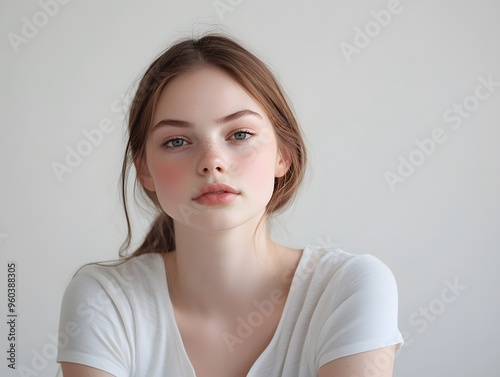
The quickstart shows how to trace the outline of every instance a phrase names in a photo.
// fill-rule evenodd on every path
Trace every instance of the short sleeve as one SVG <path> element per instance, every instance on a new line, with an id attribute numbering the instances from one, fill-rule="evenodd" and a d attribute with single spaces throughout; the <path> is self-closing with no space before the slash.
<path id="1" fill-rule="evenodd" d="M 117 282 L 102 274 L 96 269 L 91 266 L 80 270 L 78 274 L 72 278 L 65 291 L 62 301 L 59 324 L 59 330 L 60 334 L 59 338 L 57 362 L 71 362 L 85 365 L 100 369 L 117 377 L 130 377 L 130 362 L 131 358 L 130 343 L 119 308 L 120 292 Z"/>
<path id="2" fill-rule="evenodd" d="M 318 331 L 315 360 L 318 369 L 328 362 L 341 357 L 393 345 L 398 349 L 404 342 L 403 338 L 398 328 L 398 293 L 395 279 L 389 268 L 383 262 L 371 255 L 366 254 L 353 257 L 332 279 L 323 294 L 318 305 L 315 321 Z"/>

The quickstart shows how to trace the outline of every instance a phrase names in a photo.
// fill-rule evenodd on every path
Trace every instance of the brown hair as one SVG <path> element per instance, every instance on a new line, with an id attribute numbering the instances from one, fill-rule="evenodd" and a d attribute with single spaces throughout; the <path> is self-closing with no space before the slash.
<path id="1" fill-rule="evenodd" d="M 273 194 L 259 223 L 268 215 L 284 209 L 291 203 L 296 194 L 305 172 L 306 158 L 306 149 L 299 126 L 280 86 L 272 73 L 263 62 L 231 38 L 224 35 L 211 33 L 196 39 L 192 38 L 179 41 L 163 52 L 148 68 L 140 81 L 129 111 L 128 137 L 121 173 L 121 188 L 128 232 L 126 239 L 120 249 L 120 257 L 130 246 L 132 234 L 126 198 L 128 173 L 132 163 L 145 159 L 145 149 L 147 136 L 150 129 L 154 111 L 162 90 L 173 78 L 185 73 L 209 66 L 217 67 L 227 73 L 246 90 L 250 93 L 266 112 L 273 126 L 277 138 L 278 148 L 289 164 L 286 174 L 281 177 L 275 178 Z M 175 250 L 175 239 L 173 219 L 163 212 L 155 193 L 145 189 L 136 177 L 134 188 L 135 195 L 137 187 L 154 204 L 158 214 L 143 242 L 128 258 L 154 252 L 161 253 Z"/>

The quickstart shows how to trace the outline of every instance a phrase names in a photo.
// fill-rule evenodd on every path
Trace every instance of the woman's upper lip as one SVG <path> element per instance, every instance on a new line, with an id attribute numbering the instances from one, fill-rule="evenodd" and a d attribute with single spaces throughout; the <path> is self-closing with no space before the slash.
<path id="1" fill-rule="evenodd" d="M 210 193 L 214 193 L 219 191 L 230 192 L 228 193 L 240 194 L 237 190 L 230 186 L 226 184 L 222 183 L 215 183 L 213 184 L 207 184 L 202 187 L 198 192 L 193 199 L 194 200 L 205 194 Z"/>

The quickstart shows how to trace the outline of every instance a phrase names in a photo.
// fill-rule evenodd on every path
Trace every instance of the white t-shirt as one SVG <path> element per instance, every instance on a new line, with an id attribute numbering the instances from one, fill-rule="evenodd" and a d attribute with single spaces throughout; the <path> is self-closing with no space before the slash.
<path id="1" fill-rule="evenodd" d="M 404 341 L 398 327 L 398 296 L 396 283 L 393 274 L 385 264 L 371 254 L 354 255 L 338 249 L 306 245 L 295 273 L 280 321 L 271 342 L 255 362 L 247 376 L 252 377 L 306 377 L 317 376 L 321 366 L 339 357 L 393 345 L 401 346 Z M 195 377 L 195 373 L 184 348 L 168 292 L 163 256 L 159 254 L 144 254 L 119 265 L 111 267 L 94 265 L 86 266 L 70 281 L 63 298 L 60 320 L 60 333 L 70 327 L 71 333 L 59 346 L 57 361 L 80 363 L 100 369 L 118 377 Z M 270 310 L 276 296 L 266 302 L 256 304 L 256 310 L 242 321 L 237 334 L 225 335 L 226 345 L 235 349 Z"/>

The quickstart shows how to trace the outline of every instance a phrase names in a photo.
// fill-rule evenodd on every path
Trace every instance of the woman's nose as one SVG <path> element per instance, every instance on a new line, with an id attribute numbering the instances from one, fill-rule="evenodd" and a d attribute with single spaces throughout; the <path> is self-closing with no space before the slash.
<path id="1" fill-rule="evenodd" d="M 218 173 L 225 173 L 227 170 L 227 164 L 224 157 L 222 147 L 215 143 L 211 143 L 203 146 L 198 164 L 198 173 L 202 175 Z"/>

